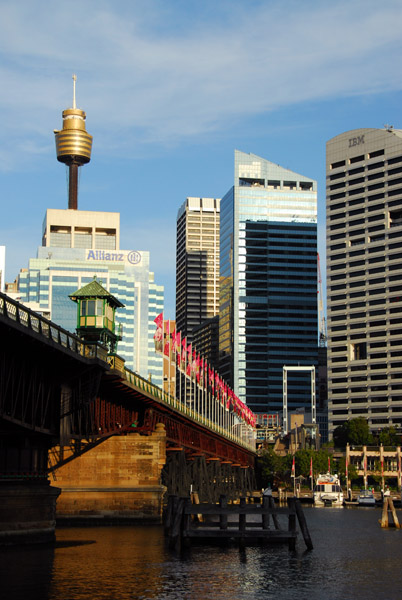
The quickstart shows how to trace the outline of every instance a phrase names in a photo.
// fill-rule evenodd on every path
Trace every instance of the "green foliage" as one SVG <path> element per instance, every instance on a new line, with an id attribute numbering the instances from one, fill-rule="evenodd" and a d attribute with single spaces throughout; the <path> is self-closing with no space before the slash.
<path id="1" fill-rule="evenodd" d="M 349 420 L 336 428 L 333 435 L 335 445 L 338 447 L 346 447 L 347 443 L 354 445 L 369 445 L 374 443 L 374 439 L 369 429 L 369 425 L 367 419 L 361 417 Z"/>
<path id="2" fill-rule="evenodd" d="M 263 485 L 269 484 L 273 486 L 282 485 L 289 485 L 292 483 L 291 474 L 293 459 L 293 455 L 281 456 L 276 455 L 271 447 L 262 453 L 258 460 L 262 476 Z M 328 458 L 332 456 L 328 451 L 324 449 L 317 451 L 310 449 L 300 450 L 295 453 L 295 471 L 296 477 L 303 476 L 307 481 L 310 476 L 310 463 L 312 458 L 313 468 L 313 474 L 314 478 L 320 473 L 326 473 L 328 470 Z"/>
<path id="3" fill-rule="evenodd" d="M 396 429 L 392 426 L 386 427 L 382 429 L 378 437 L 379 443 L 385 446 L 395 446 L 399 445 L 401 440 L 400 435 L 397 434 Z"/>
<path id="4" fill-rule="evenodd" d="M 272 486 L 281 483 L 285 478 L 287 469 L 286 462 L 287 457 L 283 457 L 276 454 L 271 447 L 262 453 L 258 460 L 259 461 L 262 475 L 263 484 L 265 485 L 269 484 Z"/>
<path id="5" fill-rule="evenodd" d="M 338 461 L 338 473 L 341 478 L 346 485 L 346 459 L 347 458 L 343 457 Z M 359 478 L 357 466 L 353 464 L 349 464 L 348 467 L 348 476 L 350 482 Z"/>

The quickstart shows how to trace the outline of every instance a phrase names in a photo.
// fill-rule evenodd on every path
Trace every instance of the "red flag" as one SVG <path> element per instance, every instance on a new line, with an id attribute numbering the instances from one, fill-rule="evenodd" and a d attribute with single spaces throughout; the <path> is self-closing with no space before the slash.
<path id="1" fill-rule="evenodd" d="M 192 344 L 190 343 L 187 348 L 187 365 L 186 374 L 187 376 L 191 376 L 192 368 Z"/>
<path id="2" fill-rule="evenodd" d="M 163 349 L 163 313 L 162 311 L 154 320 L 157 328 L 155 333 L 154 335 L 155 351 L 158 352 L 162 353 Z"/>
<path id="3" fill-rule="evenodd" d="M 331 473 L 331 469 L 330 456 L 328 456 L 328 473 Z"/>
<path id="4" fill-rule="evenodd" d="M 213 369 L 212 369 L 208 367 L 209 382 L 209 386 L 212 388 L 212 392 L 214 392 L 214 374 Z"/>
<path id="5" fill-rule="evenodd" d="M 185 372 L 186 366 L 186 360 L 187 340 L 185 336 L 182 341 L 182 345 L 181 362 L 181 369 L 184 373 Z"/>
<path id="6" fill-rule="evenodd" d="M 310 478 L 312 478 L 313 474 L 313 465 L 312 456 L 310 459 Z"/>
<path id="7" fill-rule="evenodd" d="M 168 357 L 170 357 L 170 322 L 168 319 L 166 322 L 166 330 L 164 348 L 164 355 Z"/>
<path id="8" fill-rule="evenodd" d="M 176 337 L 176 362 L 179 369 L 180 369 L 181 363 L 181 332 L 177 332 Z"/>
<path id="9" fill-rule="evenodd" d="M 197 364 L 196 355 L 196 351 L 194 348 L 192 358 L 192 364 L 191 362 L 192 368 L 192 377 L 195 378 L 197 374 Z"/>
<path id="10" fill-rule="evenodd" d="M 295 458 L 293 455 L 292 469 L 291 473 L 291 477 L 295 477 Z"/>

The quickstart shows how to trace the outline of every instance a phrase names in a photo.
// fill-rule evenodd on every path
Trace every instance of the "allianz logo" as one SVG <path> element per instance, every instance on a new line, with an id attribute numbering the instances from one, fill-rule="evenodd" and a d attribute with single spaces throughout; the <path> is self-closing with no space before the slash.
<path id="1" fill-rule="evenodd" d="M 86 259 L 89 260 L 101 261 L 116 262 L 125 262 L 126 260 L 131 264 L 137 264 L 141 262 L 141 254 L 136 251 L 131 251 L 127 254 L 119 252 L 110 252 L 103 250 L 89 250 Z"/>

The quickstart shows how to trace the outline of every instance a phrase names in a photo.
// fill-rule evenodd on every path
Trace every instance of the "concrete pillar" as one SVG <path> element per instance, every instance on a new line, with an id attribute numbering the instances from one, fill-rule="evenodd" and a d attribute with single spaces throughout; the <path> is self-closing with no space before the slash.
<path id="1" fill-rule="evenodd" d="M 56 514 L 56 500 L 60 493 L 60 489 L 51 486 L 46 483 L 38 483 L 20 481 L 0 484 L 0 545 L 47 542 L 55 541 Z"/>

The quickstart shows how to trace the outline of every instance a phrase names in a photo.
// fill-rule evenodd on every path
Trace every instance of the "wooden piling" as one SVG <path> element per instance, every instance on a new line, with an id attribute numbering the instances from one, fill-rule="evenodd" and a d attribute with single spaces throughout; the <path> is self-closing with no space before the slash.
<path id="1" fill-rule="evenodd" d="M 271 495 L 269 498 L 269 506 L 271 510 L 272 518 L 274 523 L 275 529 L 279 530 L 280 528 L 278 519 L 275 508 L 275 502 L 273 497 Z"/>
<path id="2" fill-rule="evenodd" d="M 384 498 L 382 510 L 382 515 L 380 523 L 382 528 L 388 528 L 388 497 Z"/>
<path id="3" fill-rule="evenodd" d="M 400 528 L 399 522 L 394 505 L 392 498 L 389 498 L 389 504 L 388 502 L 392 515 L 393 519 L 394 527 L 398 529 Z"/>
<path id="4" fill-rule="evenodd" d="M 288 505 L 290 510 L 288 524 L 288 530 L 291 534 L 296 532 L 296 515 L 295 502 L 295 498 L 288 498 Z M 290 536 L 288 542 L 289 550 L 295 550 L 296 546 L 296 540 L 294 536 Z"/>
<path id="5" fill-rule="evenodd" d="M 387 528 L 391 526 L 400 529 L 400 525 L 394 505 L 392 498 L 386 496 L 383 503 L 382 516 L 380 522 L 382 528 Z M 389 512 L 391 512 L 392 519 L 392 523 L 390 523 L 389 516 Z"/>
<path id="6" fill-rule="evenodd" d="M 269 501 L 270 497 L 266 496 L 263 496 L 262 501 L 263 512 L 262 517 L 262 528 L 265 530 L 269 529 L 269 512 L 265 509 L 268 509 L 269 505 Z"/>
<path id="7" fill-rule="evenodd" d="M 295 509 L 299 524 L 307 549 L 312 550 L 313 548 L 313 544 L 310 536 L 305 517 L 304 513 L 302 509 L 301 503 L 299 499 L 295 499 Z"/>
<path id="8" fill-rule="evenodd" d="M 220 515 L 220 529 L 222 530 L 226 530 L 228 525 L 228 517 L 226 513 L 222 512 Z M 219 501 L 219 506 L 222 510 L 227 508 L 227 498 L 225 495 L 221 495 Z"/>

